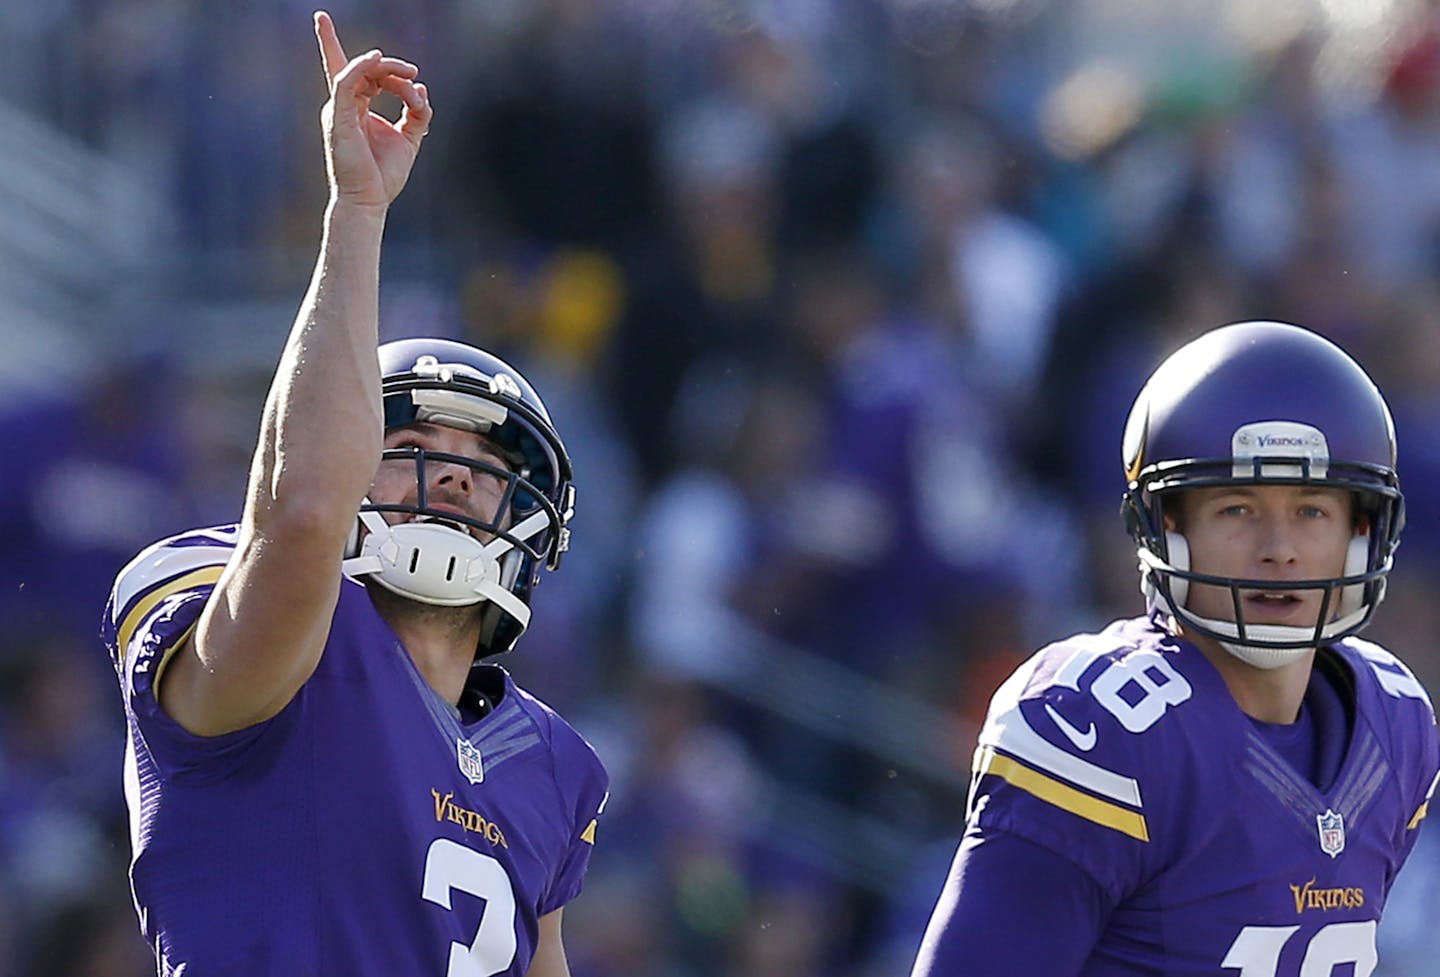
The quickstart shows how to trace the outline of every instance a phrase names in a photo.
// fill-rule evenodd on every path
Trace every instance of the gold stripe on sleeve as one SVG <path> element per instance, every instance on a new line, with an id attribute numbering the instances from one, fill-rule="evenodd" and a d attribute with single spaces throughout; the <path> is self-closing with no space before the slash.
<path id="1" fill-rule="evenodd" d="M 152 693 L 158 701 L 161 680 L 168 665 L 178 650 L 184 646 L 196 629 L 193 624 L 167 647 L 156 668 L 152 683 Z"/>
<path id="2" fill-rule="evenodd" d="M 1429 803 L 1428 798 L 1416 811 L 1407 825 L 1407 830 L 1415 830 L 1419 825 L 1428 815 L 1428 805 Z"/>
<path id="3" fill-rule="evenodd" d="M 205 567 L 192 571 L 156 588 L 139 601 L 126 616 L 117 633 L 118 654 L 123 665 L 129 644 L 140 624 L 160 602 L 175 594 L 218 581 L 224 570 L 224 564 Z"/>
<path id="4" fill-rule="evenodd" d="M 1101 800 L 1045 775 L 1006 756 L 987 749 L 977 760 L 977 773 L 997 776 L 1014 786 L 1044 801 L 1078 816 L 1146 842 L 1150 841 L 1145 816 L 1115 804 Z"/>

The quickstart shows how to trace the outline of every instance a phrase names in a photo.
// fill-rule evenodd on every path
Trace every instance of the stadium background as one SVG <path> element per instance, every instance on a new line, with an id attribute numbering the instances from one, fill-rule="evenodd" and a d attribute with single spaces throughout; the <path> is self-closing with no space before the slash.
<path id="1" fill-rule="evenodd" d="M 1373 631 L 1440 689 L 1436 588 L 1440 575 L 1440 13 L 1419 0 L 394 0 L 344 0 L 331 6 L 350 51 L 376 45 L 420 63 L 437 105 L 434 132 L 388 226 L 382 301 L 385 336 L 437 332 L 481 342 L 513 360 L 541 390 L 575 457 L 580 489 L 573 555 L 538 591 L 535 627 L 507 665 L 592 738 L 616 782 L 584 897 L 565 915 L 575 977 L 879 977 L 904 973 L 958 833 L 974 726 L 997 679 L 1040 642 L 1139 610 L 1131 554 L 1118 517 L 1120 425 L 1128 403 L 1161 353 L 1201 329 L 1240 317 L 1296 320 L 1339 340 L 1372 369 L 1395 409 L 1411 519 L 1390 596 Z M 290 0 L 0 0 L 0 340 L 0 975 L 120 977 L 150 973 L 127 900 L 118 696 L 95 630 L 109 580 L 134 550 L 171 530 L 235 518 L 264 388 L 311 268 L 325 191 L 315 115 L 324 97 L 305 6 Z M 1436 956 L 1440 855 L 1432 827 L 1402 880 L 1382 930 L 1384 975 L 1421 973 Z"/>

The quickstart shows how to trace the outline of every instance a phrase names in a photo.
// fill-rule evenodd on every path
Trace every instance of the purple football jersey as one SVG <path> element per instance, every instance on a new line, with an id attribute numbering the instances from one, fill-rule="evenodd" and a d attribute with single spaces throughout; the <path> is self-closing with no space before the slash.
<path id="1" fill-rule="evenodd" d="M 492 713 L 472 722 L 430 688 L 358 582 L 343 581 L 326 648 L 313 675 L 280 714 L 254 727 L 209 739 L 191 735 L 161 711 L 155 694 L 169 656 L 193 627 L 233 548 L 234 528 L 189 533 L 150 547 L 119 573 L 103 628 L 117 669 L 128 719 L 125 783 L 132 834 L 132 887 L 142 930 L 161 960 L 161 972 L 196 977 L 298 975 L 482 977 L 525 974 L 535 950 L 540 917 L 566 904 L 580 891 L 607 785 L 605 770 L 587 743 L 551 709 L 516 686 L 499 666 L 478 666 L 471 679 L 498 700 Z"/>
<path id="2" fill-rule="evenodd" d="M 1286 762 L 1232 698 L 1218 672 L 1199 649 L 1142 617 L 1047 647 L 1028 660 L 996 693 L 979 740 L 965 845 L 969 849 L 987 837 L 1021 839 L 1026 847 L 1003 849 L 1036 864 L 1029 852 L 1042 853 L 1079 887 L 1035 903 L 1047 880 L 981 871 L 996 903 L 1033 906 L 1032 929 L 1050 942 L 1088 941 L 1081 977 L 1134 977 L 1138 975 L 1282 977 L 1340 972 L 1365 977 L 1376 967 L 1375 930 L 1393 879 L 1413 845 L 1440 767 L 1434 711 L 1420 683 L 1393 655 L 1372 643 L 1348 638 L 1327 651 L 1353 708 L 1350 720 L 1318 727 L 1336 741 L 1318 747 L 1336 758 L 1323 790 Z M 932 976 L 1026 971 L 985 962 L 987 954 L 1025 952 L 949 935 L 978 929 L 945 925 L 958 900 L 949 890 L 932 924 L 917 972 Z M 1047 906 L 1083 906 L 1079 912 L 1047 914 Z M 965 885 L 963 854 L 950 885 Z M 984 908 L 984 892 L 963 906 Z"/>

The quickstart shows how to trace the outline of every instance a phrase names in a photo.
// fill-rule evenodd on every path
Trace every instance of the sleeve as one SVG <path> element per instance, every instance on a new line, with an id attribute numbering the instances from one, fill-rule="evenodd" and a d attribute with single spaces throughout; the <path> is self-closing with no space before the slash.
<path id="1" fill-rule="evenodd" d="M 557 782 L 570 816 L 570 836 L 548 888 L 538 907 L 542 916 L 571 902 L 580 893 L 597 836 L 598 822 L 608 799 L 608 774 L 592 747 L 576 732 L 557 717 L 554 721 L 559 730 L 554 743 Z"/>
<path id="2" fill-rule="evenodd" d="M 157 543 L 141 553 L 117 574 L 100 630 L 115 667 L 128 720 L 164 776 L 201 772 L 217 757 L 237 759 L 265 724 L 214 738 L 195 737 L 164 713 L 158 698 L 159 687 L 172 656 L 192 632 L 234 549 L 235 532 L 233 526 L 190 533 Z"/>
<path id="3" fill-rule="evenodd" d="M 1190 694 L 1189 684 L 1160 653 L 1148 649 L 1106 654 L 1096 649 L 1065 648 L 1039 654 L 1002 685 L 993 698 L 974 761 L 968 825 L 991 834 L 1002 832 L 1052 851 L 1085 872 L 1117 903 L 1166 864 L 1165 839 L 1175 835 L 1165 827 L 1166 797 L 1175 793 L 1185 766 L 1163 719 Z"/>
<path id="4" fill-rule="evenodd" d="M 920 946 L 911 977 L 1035 977 L 1071 977 L 1079 973 L 1095 947 L 1114 902 L 1087 872 L 1055 852 L 1007 833 L 972 827 L 962 840 Z M 1043 921 L 1037 916 L 1037 907 L 1043 907 Z"/>
<path id="5" fill-rule="evenodd" d="M 1415 846 L 1422 825 L 1429 817 L 1436 789 L 1440 782 L 1440 733 L 1432 704 L 1417 680 L 1414 686 L 1421 693 L 1407 705 L 1414 718 L 1410 740 L 1403 752 L 1407 757 L 1401 764 L 1415 773 L 1410 803 L 1402 813 L 1406 818 L 1401 839 L 1398 844 L 1401 866 L 1407 860 Z M 1427 830 L 1433 831 L 1437 829 L 1433 826 Z"/>
<path id="6" fill-rule="evenodd" d="M 189 635 L 233 551 L 234 534 L 221 529 L 177 537 L 155 544 L 142 552 L 118 573 L 100 629 L 126 697 L 126 706 L 146 712 L 170 657 Z"/>
<path id="7" fill-rule="evenodd" d="M 1393 764 L 1397 770 L 1408 772 L 1404 789 L 1403 824 L 1396 838 L 1397 868 L 1407 859 L 1416 842 L 1421 824 L 1427 820 L 1433 796 L 1440 781 L 1440 733 L 1437 729 L 1436 716 L 1429 694 L 1410 668 L 1394 654 L 1371 642 L 1353 638 L 1347 642 L 1360 656 L 1360 665 L 1368 669 L 1378 688 L 1379 714 L 1373 721 L 1378 728 L 1389 728 Z"/>
<path id="8" fill-rule="evenodd" d="M 1440 783 L 1440 734 L 1437 730 L 1433 712 L 1429 712 L 1428 721 L 1422 720 L 1419 724 L 1415 748 L 1418 756 L 1414 766 L 1420 775 L 1417 779 L 1420 788 L 1404 828 L 1404 837 L 1401 844 L 1402 862 L 1408 858 L 1415 845 L 1421 825 L 1428 819 L 1436 788 Z"/>

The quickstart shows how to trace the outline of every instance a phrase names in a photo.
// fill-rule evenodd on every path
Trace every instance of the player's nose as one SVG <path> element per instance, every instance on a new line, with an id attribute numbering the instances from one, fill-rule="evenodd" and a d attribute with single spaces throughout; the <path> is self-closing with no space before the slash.
<path id="1" fill-rule="evenodd" d="M 431 460 L 427 465 L 427 477 L 432 496 L 437 488 L 452 492 L 457 491 L 468 496 L 473 488 L 474 474 L 468 466 L 458 462 Z"/>
<path id="2" fill-rule="evenodd" d="M 1283 565 L 1295 562 L 1298 558 L 1294 528 L 1284 518 L 1266 517 L 1261 520 L 1258 536 L 1258 555 L 1262 563 Z"/>

